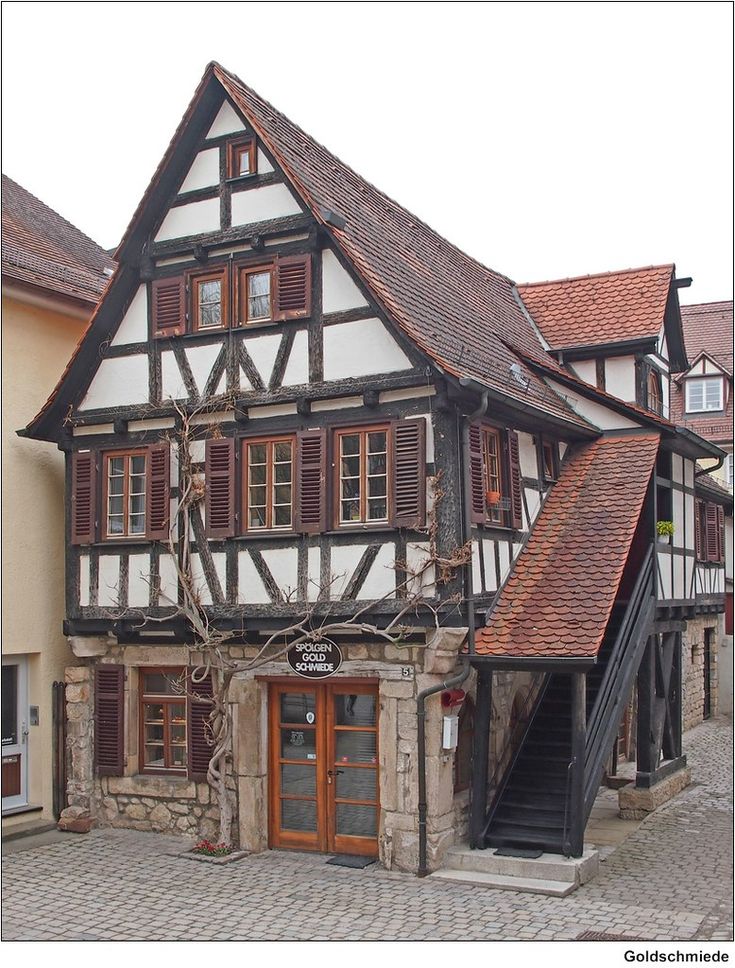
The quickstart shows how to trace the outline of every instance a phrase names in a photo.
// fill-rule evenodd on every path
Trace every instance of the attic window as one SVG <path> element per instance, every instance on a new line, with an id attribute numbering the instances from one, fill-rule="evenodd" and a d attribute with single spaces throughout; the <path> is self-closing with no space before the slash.
<path id="1" fill-rule="evenodd" d="M 246 138 L 228 143 L 227 150 L 227 178 L 238 178 L 257 174 L 257 158 L 255 142 L 255 138 Z"/>
<path id="2" fill-rule="evenodd" d="M 720 411 L 724 409 L 723 396 L 723 381 L 721 377 L 711 377 L 710 378 L 690 379 L 686 380 L 686 412 L 691 413 L 713 411 Z"/>

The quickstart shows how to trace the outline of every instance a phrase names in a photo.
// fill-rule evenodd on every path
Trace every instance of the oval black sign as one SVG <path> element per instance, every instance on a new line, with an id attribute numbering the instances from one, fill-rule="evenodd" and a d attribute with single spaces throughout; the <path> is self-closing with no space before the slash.
<path id="1" fill-rule="evenodd" d="M 316 643 L 304 643 L 293 646 L 287 653 L 287 659 L 292 669 L 300 676 L 310 679 L 322 679 L 333 675 L 341 666 L 343 658 L 340 648 L 336 644 L 329 642 Z"/>

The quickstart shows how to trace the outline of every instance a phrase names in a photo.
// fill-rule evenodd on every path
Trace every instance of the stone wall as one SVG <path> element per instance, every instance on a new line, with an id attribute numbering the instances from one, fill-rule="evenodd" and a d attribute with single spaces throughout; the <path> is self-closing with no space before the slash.
<path id="1" fill-rule="evenodd" d="M 724 617 L 721 613 L 698 616 L 687 621 L 687 627 L 683 634 L 682 655 L 683 709 L 683 729 L 688 730 L 702 721 L 704 713 L 705 649 L 705 629 L 712 629 L 710 671 L 711 693 L 711 714 L 716 716 L 718 705 L 718 659 L 719 651 L 724 635 Z"/>

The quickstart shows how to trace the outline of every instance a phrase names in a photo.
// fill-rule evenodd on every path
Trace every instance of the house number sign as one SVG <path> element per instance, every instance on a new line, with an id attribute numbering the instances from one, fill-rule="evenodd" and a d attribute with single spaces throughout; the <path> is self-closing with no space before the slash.
<path id="1" fill-rule="evenodd" d="M 291 668 L 300 676 L 310 679 L 323 679 L 335 674 L 342 664 L 343 658 L 340 648 L 334 643 L 323 642 L 318 644 L 310 643 L 304 643 L 293 646 L 287 653 L 287 660 Z"/>

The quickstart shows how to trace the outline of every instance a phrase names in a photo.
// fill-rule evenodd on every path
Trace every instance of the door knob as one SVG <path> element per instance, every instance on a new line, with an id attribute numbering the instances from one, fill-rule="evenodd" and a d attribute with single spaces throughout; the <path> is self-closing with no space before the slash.
<path id="1" fill-rule="evenodd" d="M 334 771 L 330 770 L 326 772 L 329 777 L 335 776 L 339 774 L 343 774 L 345 770 L 343 770 L 338 769 Z"/>

